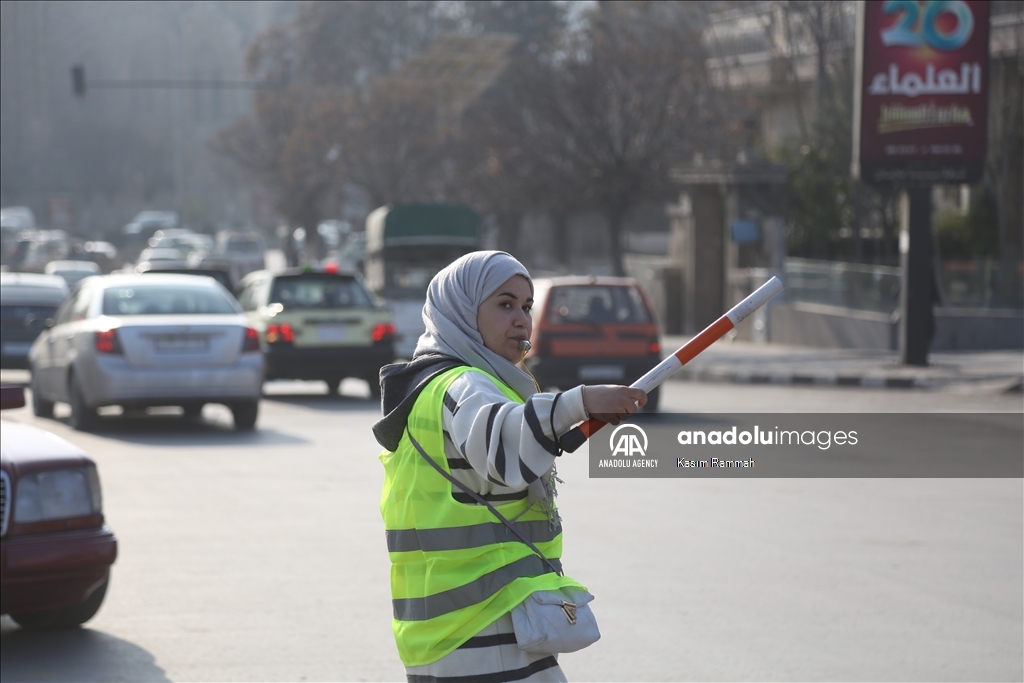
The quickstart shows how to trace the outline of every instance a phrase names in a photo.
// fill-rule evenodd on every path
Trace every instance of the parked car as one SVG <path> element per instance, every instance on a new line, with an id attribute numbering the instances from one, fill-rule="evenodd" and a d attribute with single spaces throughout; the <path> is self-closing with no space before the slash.
<path id="1" fill-rule="evenodd" d="M 69 260 L 50 261 L 45 267 L 44 272 L 47 274 L 56 275 L 64 279 L 70 289 L 79 281 L 87 277 L 100 274 L 100 269 L 99 265 L 91 261 Z"/>
<path id="2" fill-rule="evenodd" d="M 0 552 L 3 558 L 0 573 L 0 613 L 7 614 L 24 629 L 58 629 L 78 626 L 94 616 L 103 602 L 110 580 L 110 568 L 117 556 L 117 540 L 105 522 L 99 476 L 94 460 L 76 446 L 45 430 L 4 418 L 0 432 Z M 23 387 L 2 387 L 0 405 L 3 409 L 22 407 L 25 403 Z"/>
<path id="3" fill-rule="evenodd" d="M 603 277 L 560 277 L 535 280 L 534 326 L 531 341 L 532 347 L 526 358 L 526 364 L 542 388 L 556 387 L 566 389 L 581 384 L 630 384 L 655 366 L 661 360 L 659 332 L 651 303 L 637 281 L 631 278 Z M 647 411 L 656 411 L 660 392 L 656 389 L 648 395 Z"/>
<path id="4" fill-rule="evenodd" d="M 127 409 L 157 406 L 181 406 L 187 416 L 199 416 L 205 403 L 224 403 L 231 409 L 237 430 L 253 429 L 256 421 L 263 377 L 263 360 L 257 331 L 249 326 L 236 301 L 215 280 L 187 275 L 149 275 L 113 274 L 84 279 L 56 312 L 53 325 L 38 337 L 29 353 L 34 413 L 51 418 L 56 400 L 71 404 L 71 426 L 87 431 L 96 425 L 99 406 L 119 405 Z"/>
<path id="5" fill-rule="evenodd" d="M 395 360 L 394 327 L 390 312 L 367 291 L 355 275 L 332 270 L 309 270 L 291 269 L 281 272 L 259 271 L 244 278 L 240 286 L 239 300 L 252 326 L 258 331 L 266 361 L 266 379 L 324 380 L 330 394 L 336 393 L 343 378 L 352 377 L 367 380 L 372 396 L 379 397 L 379 369 Z"/>
<path id="6" fill-rule="evenodd" d="M 16 273 L 2 272 L 0 276 L 0 368 L 27 368 L 29 350 L 33 342 L 45 327 L 47 320 L 52 319 L 59 305 L 68 294 L 69 289 L 65 281 L 60 276 L 29 273 Z"/>

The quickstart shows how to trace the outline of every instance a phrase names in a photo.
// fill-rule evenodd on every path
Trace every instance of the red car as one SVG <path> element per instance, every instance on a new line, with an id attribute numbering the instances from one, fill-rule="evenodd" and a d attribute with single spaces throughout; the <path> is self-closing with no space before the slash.
<path id="1" fill-rule="evenodd" d="M 96 466 L 91 458 L 74 445 L 44 430 L 4 418 L 0 438 L 0 612 L 8 615 L 23 628 L 37 630 L 75 627 L 90 619 L 98 611 L 108 587 L 111 566 L 117 556 L 117 542 L 103 515 L 101 490 Z M 4 409 L 20 407 L 25 404 L 23 387 L 2 387 L 0 405 Z"/>
<path id="2" fill-rule="evenodd" d="M 526 364 L 544 390 L 553 387 L 568 389 L 580 384 L 631 384 L 661 361 L 658 325 L 649 298 L 635 279 L 618 277 L 567 276 L 535 280 L 532 349 L 526 357 Z M 644 411 L 656 412 L 659 402 L 659 388 L 650 393 Z"/>

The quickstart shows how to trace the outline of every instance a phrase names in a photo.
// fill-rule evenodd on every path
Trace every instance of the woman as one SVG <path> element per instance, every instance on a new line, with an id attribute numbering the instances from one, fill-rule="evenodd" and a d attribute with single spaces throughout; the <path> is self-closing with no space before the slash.
<path id="1" fill-rule="evenodd" d="M 426 328 L 409 363 L 386 366 L 381 372 L 383 419 L 374 425 L 374 435 L 387 451 L 380 456 L 387 472 L 381 504 L 392 565 L 393 626 L 400 654 L 410 681 L 444 681 L 450 678 L 480 676 L 505 681 L 565 681 L 555 655 L 528 654 L 517 647 L 509 611 L 534 591 L 584 587 L 568 577 L 556 574 L 544 560 L 510 534 L 487 506 L 479 503 L 473 493 L 492 504 L 554 564 L 561 556 L 561 525 L 554 503 L 554 464 L 560 435 L 592 416 L 614 424 L 646 403 L 645 392 L 621 386 L 581 386 L 558 395 L 542 393 L 521 364 L 532 329 L 533 286 L 527 270 L 505 252 L 483 251 L 461 257 L 439 273 L 429 284 L 423 316 Z M 453 477 L 461 486 L 452 484 L 439 469 Z"/>

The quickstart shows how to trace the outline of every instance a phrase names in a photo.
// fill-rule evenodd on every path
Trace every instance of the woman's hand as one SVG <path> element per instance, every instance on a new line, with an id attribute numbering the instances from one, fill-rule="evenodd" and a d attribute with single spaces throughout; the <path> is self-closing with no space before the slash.
<path id="1" fill-rule="evenodd" d="M 620 385 L 595 385 L 583 387 L 583 399 L 585 408 L 589 416 L 615 426 L 623 419 L 645 405 L 647 401 L 646 393 L 642 390 Z"/>

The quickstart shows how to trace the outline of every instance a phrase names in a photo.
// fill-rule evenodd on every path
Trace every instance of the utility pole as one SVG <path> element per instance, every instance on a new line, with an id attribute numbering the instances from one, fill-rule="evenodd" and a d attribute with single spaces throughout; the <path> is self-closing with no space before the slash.
<path id="1" fill-rule="evenodd" d="M 927 366 L 929 349 L 934 331 L 935 278 L 932 257 L 931 186 L 916 186 L 904 190 L 900 195 L 901 227 L 899 242 L 901 270 L 901 314 L 899 322 L 899 352 L 902 365 Z"/>

